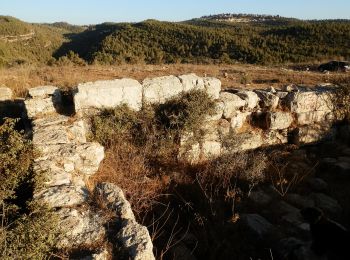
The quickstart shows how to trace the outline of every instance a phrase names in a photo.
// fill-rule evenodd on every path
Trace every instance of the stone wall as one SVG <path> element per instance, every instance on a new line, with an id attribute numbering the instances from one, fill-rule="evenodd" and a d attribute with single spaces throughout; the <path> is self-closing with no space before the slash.
<path id="1" fill-rule="evenodd" d="M 146 79 L 141 83 L 132 79 L 120 79 L 79 84 L 73 93 L 74 106 L 76 114 L 72 116 L 61 115 L 59 111 L 64 111 L 61 91 L 55 86 L 46 86 L 30 89 L 28 96 L 24 102 L 25 117 L 30 119 L 34 146 L 40 151 L 40 157 L 36 159 L 34 166 L 36 172 L 45 174 L 47 178 L 44 188 L 35 191 L 35 198 L 43 200 L 56 209 L 61 221 L 61 226 L 66 235 L 60 240 L 59 247 L 66 249 L 85 247 L 89 248 L 106 240 L 106 232 L 103 217 L 86 205 L 90 194 L 87 185 L 89 177 L 97 172 L 100 163 L 104 157 L 104 149 L 100 144 L 87 141 L 88 128 L 85 123 L 86 115 L 91 110 L 115 107 L 124 103 L 134 110 L 141 110 L 143 106 L 155 103 L 162 103 L 184 91 L 196 89 L 205 91 L 216 103 L 216 110 L 214 114 L 207 116 L 202 125 L 204 136 L 199 140 L 195 140 L 192 133 L 187 133 L 181 137 L 181 144 L 178 157 L 191 162 L 212 158 L 226 152 L 248 150 L 266 146 L 281 145 L 289 143 L 306 144 L 320 141 L 334 137 L 336 131 L 335 124 L 342 119 L 334 105 L 336 86 L 317 86 L 312 88 L 289 86 L 279 90 L 247 90 L 233 89 L 222 91 L 220 80 L 213 78 L 202 78 L 192 74 L 177 77 L 171 76 Z M 128 251 L 131 259 L 154 259 L 152 251 L 153 246 L 147 229 L 137 223 L 129 204 L 119 187 L 106 183 L 100 185 L 96 190 L 106 201 L 109 209 L 115 210 L 121 221 L 118 236 L 119 241 Z M 0 102 L 9 102 L 12 97 L 11 92 L 5 88 L 0 88 Z M 100 248 L 100 252 L 94 252 L 91 258 L 109 259 L 105 248 Z"/>

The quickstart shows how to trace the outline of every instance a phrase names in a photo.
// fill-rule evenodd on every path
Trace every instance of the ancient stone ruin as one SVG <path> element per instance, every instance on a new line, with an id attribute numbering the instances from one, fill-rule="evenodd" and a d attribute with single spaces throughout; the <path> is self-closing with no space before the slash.
<path id="1" fill-rule="evenodd" d="M 88 247 L 101 243 L 106 239 L 105 223 L 103 217 L 88 207 L 87 202 L 91 193 L 96 192 L 105 199 L 109 209 L 116 211 L 120 221 L 119 241 L 126 249 L 131 259 L 154 259 L 152 242 L 147 228 L 137 222 L 129 204 L 120 188 L 110 183 L 103 183 L 93 191 L 89 189 L 89 177 L 96 173 L 104 156 L 104 147 L 97 143 L 88 141 L 89 129 L 86 118 L 94 111 L 106 108 L 112 108 L 125 104 L 135 110 L 141 110 L 145 104 L 162 103 L 181 93 L 195 89 L 205 91 L 216 103 L 216 113 L 207 117 L 203 125 L 203 138 L 197 140 L 193 138 L 193 133 L 187 133 L 181 137 L 181 146 L 178 158 L 192 163 L 213 158 L 229 151 L 239 151 L 250 150 L 262 147 L 289 144 L 308 144 L 334 138 L 338 130 L 334 124 L 343 119 L 343 115 L 334 104 L 337 87 L 328 85 L 311 88 L 296 86 L 288 86 L 280 90 L 248 90 L 234 89 L 222 90 L 220 81 L 216 78 L 200 77 L 193 74 L 178 76 L 169 76 L 143 80 L 142 84 L 132 79 L 120 79 L 79 84 L 73 92 L 73 113 L 65 116 L 65 103 L 61 90 L 54 86 L 45 86 L 29 89 L 27 98 L 16 103 L 20 110 L 24 108 L 23 117 L 30 119 L 33 143 L 40 152 L 40 156 L 35 160 L 34 168 L 37 173 L 46 173 L 45 187 L 35 192 L 35 198 L 47 202 L 51 207 L 56 208 L 65 237 L 60 240 L 59 247 L 65 249 Z M 104 247 L 91 255 L 91 259 L 108 259 L 108 253 Z M 0 88 L 0 101 L 11 100 L 12 94 L 10 89 Z M 263 222 L 258 215 L 248 215 L 243 217 L 248 221 Z"/>

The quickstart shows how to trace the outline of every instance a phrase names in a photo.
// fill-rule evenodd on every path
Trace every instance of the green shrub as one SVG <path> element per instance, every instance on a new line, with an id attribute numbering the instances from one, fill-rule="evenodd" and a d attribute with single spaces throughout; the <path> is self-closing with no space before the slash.
<path id="1" fill-rule="evenodd" d="M 192 91 L 180 94 L 180 95 L 174 98 L 169 100 L 163 104 L 161 104 L 155 109 L 156 113 L 156 118 L 160 125 L 165 129 L 178 134 L 182 134 L 188 132 L 192 132 L 196 134 L 200 130 L 204 120 L 206 116 L 214 114 L 216 109 L 214 101 L 210 98 L 206 92 L 198 90 L 192 90 Z"/>
<path id="2" fill-rule="evenodd" d="M 38 185 L 39 176 L 34 175 L 32 169 L 32 163 L 35 157 L 35 152 L 30 141 L 26 139 L 23 133 L 15 130 L 17 120 L 7 119 L 0 127 L 0 216 L 1 220 L 0 233 L 0 259 L 44 259 L 46 255 L 50 252 L 55 242 L 57 223 L 55 217 L 51 211 L 43 205 L 31 201 L 34 186 Z"/>

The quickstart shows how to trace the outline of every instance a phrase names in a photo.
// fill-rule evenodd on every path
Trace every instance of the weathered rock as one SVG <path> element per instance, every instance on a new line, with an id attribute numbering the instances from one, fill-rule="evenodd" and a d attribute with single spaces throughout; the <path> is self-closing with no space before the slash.
<path id="1" fill-rule="evenodd" d="M 118 216 L 123 220 L 135 220 L 135 217 L 131 208 L 130 204 L 126 199 L 122 190 L 117 186 L 113 184 L 109 183 L 101 183 L 96 187 L 96 191 L 99 196 L 107 203 L 106 205 L 109 209 L 114 210 L 116 211 Z"/>
<path id="2" fill-rule="evenodd" d="M 334 199 L 322 193 L 313 193 L 309 196 L 314 200 L 316 207 L 317 207 L 331 214 L 336 215 L 342 212 L 342 209 L 338 202 Z"/>
<path id="3" fill-rule="evenodd" d="M 241 219 L 242 223 L 247 226 L 247 228 L 251 231 L 254 236 L 260 239 L 262 239 L 265 235 L 269 233 L 273 227 L 273 225 L 264 218 L 261 216 L 257 214 L 242 214 Z"/>
<path id="4" fill-rule="evenodd" d="M 288 193 L 290 194 L 286 194 L 285 198 L 288 202 L 297 207 L 301 209 L 303 208 L 310 207 L 314 207 L 315 205 L 315 203 L 311 198 L 302 196 L 298 194 L 292 193 Z"/>
<path id="5" fill-rule="evenodd" d="M 278 248 L 280 258 L 278 259 L 285 259 L 306 260 L 326 260 L 327 257 L 318 256 L 314 254 L 310 248 L 310 244 L 304 242 L 300 240 L 293 237 L 289 237 L 281 240 L 278 246 L 279 250 Z"/>
<path id="6" fill-rule="evenodd" d="M 191 73 L 193 74 L 182 75 L 178 77 L 183 86 L 183 91 L 188 92 L 186 91 L 195 90 L 205 90 L 205 87 L 203 78 L 196 76 L 198 75 Z"/>
<path id="7" fill-rule="evenodd" d="M 242 112 L 238 111 L 233 114 L 235 115 L 232 115 L 230 123 L 231 129 L 236 130 L 236 129 L 240 129 L 244 124 L 249 122 L 251 114 L 253 113 L 249 112 Z"/>
<path id="8" fill-rule="evenodd" d="M 241 98 L 246 101 L 248 110 L 249 109 L 253 109 L 257 107 L 259 103 L 260 99 L 256 93 L 252 91 L 251 91 L 242 90 L 236 93 L 235 94 Z"/>
<path id="9" fill-rule="evenodd" d="M 205 77 L 204 79 L 203 77 L 204 83 L 204 87 L 209 96 L 210 97 L 214 99 L 219 99 L 221 90 L 221 82 L 219 79 L 210 77 Z"/>
<path id="10" fill-rule="evenodd" d="M 261 90 L 255 90 L 255 92 L 261 100 L 261 104 L 263 108 L 269 108 L 267 109 L 273 110 L 277 108 L 279 103 L 279 97 L 276 95 L 270 92 Z"/>
<path id="11" fill-rule="evenodd" d="M 316 124 L 307 126 L 301 127 L 299 127 L 296 132 L 296 138 L 297 142 L 301 144 L 314 143 L 326 140 L 330 140 L 334 138 L 336 134 L 334 128 L 327 124 L 319 125 Z"/>
<path id="12" fill-rule="evenodd" d="M 270 195 L 265 192 L 261 190 L 257 190 L 259 191 L 252 191 L 250 194 L 249 199 L 255 203 L 256 204 L 262 206 L 269 204 L 271 202 L 272 198 Z"/>
<path id="13" fill-rule="evenodd" d="M 234 94 L 227 92 L 224 92 L 220 93 L 220 100 L 224 103 L 224 107 L 223 116 L 227 119 L 228 119 L 232 118 L 235 114 L 237 112 L 241 109 L 246 105 L 246 101 L 242 99 L 238 96 Z"/>
<path id="14" fill-rule="evenodd" d="M 33 135 L 33 141 L 34 145 L 46 145 L 57 144 L 80 143 L 86 143 L 86 131 L 84 123 L 82 120 L 77 120 L 70 124 L 66 124 L 67 120 L 60 124 L 56 122 L 58 120 L 54 120 L 55 124 L 50 122 L 52 118 L 48 117 L 45 123 L 42 118 L 40 123 L 37 127 L 34 120 Z"/>
<path id="15" fill-rule="evenodd" d="M 201 151 L 204 157 L 208 159 L 211 158 L 219 156 L 221 153 L 221 143 L 216 141 L 204 141 L 201 146 Z"/>
<path id="16" fill-rule="evenodd" d="M 207 115 L 205 119 L 205 121 L 209 121 L 220 120 L 222 117 L 223 116 L 224 104 L 222 101 L 217 100 L 216 102 L 215 100 L 215 112 L 211 115 Z"/>
<path id="17" fill-rule="evenodd" d="M 313 112 L 309 112 L 297 113 L 296 116 L 298 124 L 299 125 L 307 125 L 315 123 L 328 122 L 332 122 L 335 118 L 335 114 L 330 111 L 311 111 Z"/>
<path id="18" fill-rule="evenodd" d="M 154 260 L 155 258 L 153 254 L 153 245 L 147 228 L 139 224 L 133 220 L 127 220 L 123 227 L 119 232 L 117 236 L 122 243 L 124 247 L 128 250 L 131 259 L 140 260 Z"/>
<path id="19" fill-rule="evenodd" d="M 286 99 L 286 103 L 291 112 L 296 113 L 302 113 L 316 111 L 330 111 L 334 109 L 333 103 L 334 95 L 332 91 L 316 89 L 312 91 L 307 91 L 293 92 L 288 95 Z"/>
<path id="20" fill-rule="evenodd" d="M 243 132 L 245 133 L 241 133 L 235 134 L 224 140 L 224 144 L 223 151 L 228 152 L 237 152 L 251 150 L 255 149 L 262 146 L 263 144 L 263 140 L 261 134 L 258 132 Z"/>
<path id="21" fill-rule="evenodd" d="M 193 143 L 190 143 L 181 145 L 179 149 L 179 151 L 178 158 L 187 162 L 193 164 L 199 161 L 200 160 L 201 150 L 200 144 L 197 142 Z"/>
<path id="22" fill-rule="evenodd" d="M 309 178 L 307 181 L 308 184 L 313 191 L 320 192 L 324 192 L 328 190 L 328 183 L 323 180 L 319 178 Z"/>
<path id="23" fill-rule="evenodd" d="M 40 152 L 41 150 L 41 156 L 35 160 L 37 161 L 50 160 L 55 163 L 63 165 L 70 168 L 79 173 L 87 175 L 91 175 L 97 172 L 100 163 L 104 157 L 104 148 L 97 143 L 86 143 L 84 144 L 72 144 L 50 145 L 42 145 L 37 147 Z"/>
<path id="24" fill-rule="evenodd" d="M 149 79 L 145 79 L 142 84 L 143 88 L 143 102 L 147 104 L 159 103 L 163 103 L 167 100 L 176 96 L 183 91 L 183 85 L 180 81 L 180 79 L 174 76 L 165 76 L 161 77 Z"/>
<path id="25" fill-rule="evenodd" d="M 50 86 L 46 86 L 44 87 L 40 87 L 29 89 L 29 94 L 32 98 L 27 99 L 24 101 L 27 114 L 28 118 L 34 118 L 44 114 L 55 113 L 60 108 L 62 101 L 61 97 L 61 93 L 58 88 Z"/>
<path id="26" fill-rule="evenodd" d="M 12 98 L 12 96 L 13 94 L 11 89 L 6 87 L 1 87 L 0 85 L 0 101 L 2 101 L 11 100 Z"/>
<path id="27" fill-rule="evenodd" d="M 278 97 L 279 97 L 280 100 L 286 98 L 289 92 L 283 91 L 278 91 L 274 94 Z"/>
<path id="28" fill-rule="evenodd" d="M 287 112 L 268 112 L 266 115 L 266 125 L 268 129 L 275 130 L 279 130 L 289 128 L 293 121 L 293 118 L 291 114 Z"/>
<path id="29" fill-rule="evenodd" d="M 265 131 L 263 134 L 263 141 L 264 145 L 279 145 L 288 143 L 288 131 L 286 128 L 285 130 L 281 130 L 277 131 L 274 130 L 270 131 Z"/>
<path id="30" fill-rule="evenodd" d="M 103 218 L 97 214 L 89 211 L 79 211 L 76 209 L 68 208 L 64 208 L 58 211 L 59 221 L 60 225 L 59 226 L 61 233 L 65 235 L 60 238 L 57 247 L 65 249 L 94 246 L 103 240 L 105 235 L 105 230 L 103 226 Z"/>
<path id="31" fill-rule="evenodd" d="M 87 82 L 89 83 L 79 84 L 77 88 L 77 92 L 74 96 L 75 110 L 78 112 L 85 109 L 96 108 L 100 109 L 105 108 L 113 108 L 123 104 L 127 105 L 131 108 L 135 110 L 140 110 L 142 106 L 142 86 L 138 81 L 131 79 L 120 79 L 105 81 Z"/>
<path id="32" fill-rule="evenodd" d="M 81 204 L 87 200 L 88 194 L 86 189 L 82 187 L 78 187 L 73 185 L 62 185 L 60 186 L 56 186 L 45 188 L 41 191 L 35 194 L 35 199 L 42 200 L 48 204 L 52 207 L 68 207 L 77 205 Z"/>

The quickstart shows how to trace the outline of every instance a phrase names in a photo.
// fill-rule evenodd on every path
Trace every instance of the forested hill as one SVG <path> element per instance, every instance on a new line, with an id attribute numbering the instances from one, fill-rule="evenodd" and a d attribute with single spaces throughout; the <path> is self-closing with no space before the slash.
<path id="1" fill-rule="evenodd" d="M 128 63 L 231 63 L 239 62 L 244 63 L 271 64 L 309 62 L 315 62 L 330 59 L 350 59 L 350 20 L 344 20 L 304 21 L 273 16 L 269 17 L 253 17 L 245 16 L 237 22 L 236 18 L 227 20 L 208 17 L 177 23 L 149 20 L 138 23 L 107 23 L 83 28 L 75 27 L 65 23 L 58 23 L 50 25 L 31 25 L 37 32 L 39 27 L 47 33 L 51 32 L 58 39 L 59 45 L 54 49 L 50 48 L 51 55 L 58 59 L 63 56 L 76 59 L 75 53 L 89 63 L 113 64 Z M 0 19 L 0 59 L 5 63 L 15 58 L 7 55 L 5 59 L 3 53 L 7 53 L 12 43 L 1 41 L 2 23 Z M 53 58 L 33 59 L 33 55 L 22 55 L 26 63 L 35 61 L 43 62 L 48 61 L 52 62 Z M 23 44 L 33 44 L 24 40 L 17 43 L 16 48 L 20 48 Z"/>

